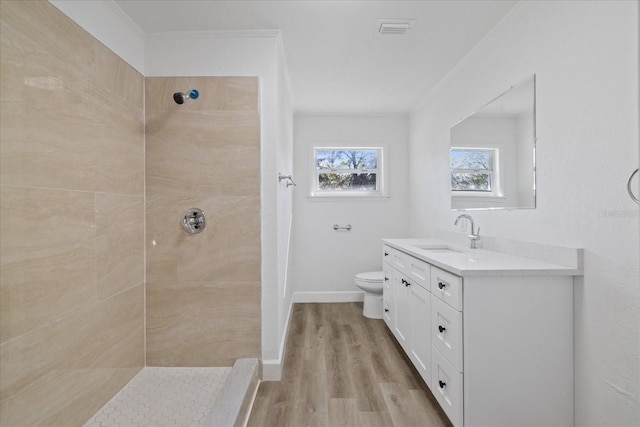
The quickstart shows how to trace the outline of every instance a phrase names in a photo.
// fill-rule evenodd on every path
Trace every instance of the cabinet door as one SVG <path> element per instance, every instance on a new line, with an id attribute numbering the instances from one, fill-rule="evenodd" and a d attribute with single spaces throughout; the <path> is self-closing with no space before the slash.
<path id="1" fill-rule="evenodd" d="M 408 352 L 407 342 L 411 326 L 410 307 L 409 299 L 410 285 L 405 276 L 394 270 L 392 281 L 394 305 L 394 313 L 392 313 L 394 325 L 393 333 L 405 351 Z"/>
<path id="2" fill-rule="evenodd" d="M 394 319 L 395 311 L 393 293 L 392 284 L 393 272 L 393 268 L 389 264 L 385 263 L 383 265 L 384 280 L 383 283 L 383 318 L 389 330 L 394 331 Z"/>
<path id="3" fill-rule="evenodd" d="M 431 318 L 431 307 L 430 303 L 431 295 L 426 289 L 413 283 L 410 287 L 411 334 L 409 342 L 410 352 L 410 358 L 427 385 L 431 388 L 431 330 L 430 326 Z"/>

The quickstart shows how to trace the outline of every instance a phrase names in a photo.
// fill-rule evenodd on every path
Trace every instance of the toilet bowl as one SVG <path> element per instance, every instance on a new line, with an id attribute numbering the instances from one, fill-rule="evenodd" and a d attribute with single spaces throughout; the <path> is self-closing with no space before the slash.
<path id="1" fill-rule="evenodd" d="M 376 271 L 372 272 L 366 272 L 355 274 L 354 281 L 357 286 L 364 291 L 364 295 L 363 316 L 374 319 L 381 319 L 383 316 L 383 287 L 384 275 L 383 271 Z"/>

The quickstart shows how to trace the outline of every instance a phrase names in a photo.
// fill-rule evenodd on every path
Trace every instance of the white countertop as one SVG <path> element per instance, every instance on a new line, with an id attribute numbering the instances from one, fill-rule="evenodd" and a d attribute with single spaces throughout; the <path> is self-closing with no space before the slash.
<path id="1" fill-rule="evenodd" d="M 561 265 L 485 249 L 472 249 L 454 244 L 443 240 L 435 239 L 383 239 L 383 243 L 435 266 L 443 269 L 459 276 L 501 276 L 524 275 L 531 276 L 542 275 L 579 276 L 583 275 L 582 269 L 571 266 Z M 438 248 L 445 247 L 459 252 L 421 249 L 420 246 Z"/>

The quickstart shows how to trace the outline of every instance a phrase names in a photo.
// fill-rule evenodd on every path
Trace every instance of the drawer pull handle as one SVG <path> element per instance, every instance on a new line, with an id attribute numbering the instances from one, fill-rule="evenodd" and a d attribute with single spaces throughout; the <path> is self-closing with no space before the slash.
<path id="1" fill-rule="evenodd" d="M 405 285 L 406 287 L 410 286 L 410 283 L 404 279 L 401 279 L 401 283 Z"/>
<path id="2" fill-rule="evenodd" d="M 388 277 L 384 277 L 384 281 L 388 281 L 390 279 Z"/>
<path id="3" fill-rule="evenodd" d="M 386 307 L 384 310 L 385 313 L 388 313 L 389 311 L 388 307 L 387 309 Z"/>
<path id="4" fill-rule="evenodd" d="M 446 330 L 446 328 L 440 325 L 438 327 L 439 332 L 442 333 Z"/>
<path id="5" fill-rule="evenodd" d="M 389 254 L 386 252 L 384 252 L 384 256 L 388 256 Z"/>
<path id="6" fill-rule="evenodd" d="M 438 288 L 441 290 L 445 288 L 446 284 L 441 281 L 439 281 L 438 284 Z"/>
<path id="7" fill-rule="evenodd" d="M 446 385 L 446 383 L 440 380 L 439 381 L 438 383 L 440 388 L 443 389 Z"/>

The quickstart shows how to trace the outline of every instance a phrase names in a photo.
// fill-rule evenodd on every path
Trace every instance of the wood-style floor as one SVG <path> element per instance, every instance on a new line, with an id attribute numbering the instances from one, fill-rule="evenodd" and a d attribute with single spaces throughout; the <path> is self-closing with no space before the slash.
<path id="1" fill-rule="evenodd" d="M 331 304 L 298 304 L 294 305 L 287 345 L 282 380 L 278 382 L 261 382 L 247 426 L 293 426 L 333 426 L 346 427 L 405 426 L 452 426 L 431 393 L 382 321 L 362 317 L 362 303 L 335 303 Z"/>

